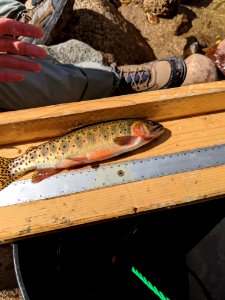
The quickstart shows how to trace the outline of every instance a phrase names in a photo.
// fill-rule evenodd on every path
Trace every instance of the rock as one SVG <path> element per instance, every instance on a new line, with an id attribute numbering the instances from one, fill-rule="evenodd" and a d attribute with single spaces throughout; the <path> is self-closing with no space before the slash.
<path id="1" fill-rule="evenodd" d="M 142 4 L 143 0 L 110 0 L 100 1 L 76 0 L 72 17 L 68 19 L 69 24 L 63 32 L 59 32 L 54 44 L 78 37 L 78 39 L 88 44 L 93 48 L 104 53 L 107 62 L 118 61 L 122 64 L 127 60 L 128 63 L 141 63 L 150 60 L 155 55 L 159 60 L 173 56 L 182 56 L 184 48 L 186 44 L 186 39 L 190 37 L 196 37 L 202 47 L 208 47 L 216 42 L 217 35 L 221 35 L 221 39 L 225 38 L 224 34 L 225 30 L 224 13 L 225 15 L 225 4 L 220 0 L 211 1 L 207 0 L 181 0 L 181 4 L 179 8 L 178 14 L 185 13 L 190 23 L 186 20 L 181 21 L 181 27 L 178 26 L 176 16 L 172 19 L 168 18 L 161 18 L 159 24 L 154 25 L 149 23 L 144 12 Z M 77 16 L 87 16 L 89 12 L 94 21 L 92 27 L 89 20 L 85 26 L 86 32 L 77 32 L 79 28 L 74 26 L 81 21 L 74 18 Z M 109 12 L 109 6 L 114 7 L 110 11 L 111 17 L 116 27 L 118 17 L 119 19 L 120 28 L 116 28 L 115 32 L 111 33 L 113 29 L 108 29 L 107 25 L 112 23 L 108 18 Z M 130 34 L 131 36 L 134 29 L 136 38 L 126 37 Z M 30 7 L 31 0 L 27 0 L 25 6 Z M 174 28 L 178 28 L 178 36 L 174 35 Z M 126 30 L 126 26 L 133 29 L 128 31 Z M 101 22 L 102 19 L 106 19 L 103 25 Z M 131 2 L 128 4 L 122 4 L 122 2 Z M 68 32 L 71 27 L 73 32 Z M 107 13 L 104 18 L 104 11 Z M 125 22 L 125 27 L 121 24 Z M 120 42 L 115 42 L 116 38 Z M 110 49 L 112 44 L 114 49 Z M 188 30 L 191 23 L 192 27 Z M 119 16 L 121 12 L 123 17 Z M 141 39 L 141 43 L 137 44 Z M 101 36 L 104 41 L 101 41 Z M 120 50 L 119 48 L 126 47 Z M 88 40 L 90 36 L 90 43 Z"/>
<path id="2" fill-rule="evenodd" d="M 201 54 L 194 54 L 187 57 L 185 61 L 187 66 L 187 74 L 185 80 L 182 85 L 183 86 L 202 83 L 215 81 L 219 79 L 218 78 L 217 70 L 213 62 L 207 57 Z"/>
<path id="3" fill-rule="evenodd" d="M 73 16 L 63 32 L 59 36 L 58 43 L 73 38 L 82 41 L 98 51 L 102 52 L 105 60 L 108 64 L 115 63 L 119 65 L 128 64 L 133 64 L 146 62 L 154 60 L 155 56 L 150 46 L 147 42 L 145 38 L 141 35 L 140 31 L 136 29 L 134 25 L 127 21 L 113 5 L 108 0 L 98 0 L 94 1 L 84 0 L 76 0 L 74 6 Z"/>
<path id="4" fill-rule="evenodd" d="M 47 53 L 47 59 L 53 63 L 74 64 L 83 62 L 87 61 L 96 62 L 103 64 L 104 60 L 103 56 L 101 52 L 94 49 L 88 45 L 80 41 L 76 40 L 73 39 L 56 45 L 49 46 L 45 46 L 41 45 L 41 47 L 45 49 Z"/>
<path id="5" fill-rule="evenodd" d="M 180 0 L 144 0 L 143 3 L 143 8 L 146 13 L 154 14 L 155 15 L 161 17 L 171 17 L 175 15 L 178 11 L 179 3 L 180 5 Z"/>

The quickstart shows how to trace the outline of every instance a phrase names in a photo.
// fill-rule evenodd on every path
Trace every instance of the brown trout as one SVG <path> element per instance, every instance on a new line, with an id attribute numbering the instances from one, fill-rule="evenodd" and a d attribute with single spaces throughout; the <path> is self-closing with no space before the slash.
<path id="1" fill-rule="evenodd" d="M 136 149 L 146 144 L 159 137 L 164 132 L 164 127 L 160 124 L 154 121 L 150 121 L 135 119 L 125 119 L 100 123 L 80 128 L 61 137 L 51 140 L 40 145 L 28 148 L 21 156 L 14 158 L 4 158 L 0 157 L 0 191 L 11 183 L 21 177 L 26 173 L 30 171 L 36 170 L 33 175 L 32 182 L 35 183 L 40 181 L 65 169 L 104 160 L 111 158 Z"/>

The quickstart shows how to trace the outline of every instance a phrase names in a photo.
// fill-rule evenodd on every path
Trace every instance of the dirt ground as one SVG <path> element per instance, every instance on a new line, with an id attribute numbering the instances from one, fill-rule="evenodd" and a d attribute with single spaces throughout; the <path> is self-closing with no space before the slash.
<path id="1" fill-rule="evenodd" d="M 148 20 L 142 6 L 142 1 L 133 0 L 128 4 L 123 4 L 119 1 L 95 0 L 96 1 L 75 0 L 73 16 L 68 16 L 68 24 L 64 31 L 58 33 L 58 36 L 54 43 L 61 42 L 73 38 L 80 40 L 89 44 L 94 48 L 102 52 L 105 58 L 108 63 L 115 62 L 120 64 L 127 63 L 140 63 L 155 58 L 160 59 L 173 56 L 180 56 L 184 55 L 184 50 L 187 44 L 195 38 L 199 42 L 202 47 L 206 47 L 225 37 L 225 24 L 224 20 L 225 10 L 225 1 L 221 0 L 182 0 L 179 8 L 179 12 L 175 17 L 170 19 L 162 18 L 155 20 L 155 24 L 151 24 Z M 15 300 L 21 299 L 15 277 L 13 266 L 11 246 L 9 245 L 0 246 L 0 300 Z M 135 39 L 129 38 L 126 32 L 128 29 L 135 35 Z M 115 30 L 118 19 L 120 23 L 120 30 Z M 30 8 L 30 0 L 26 4 Z M 117 19 L 111 16 L 117 14 Z"/>
<path id="2" fill-rule="evenodd" d="M 97 0 L 93 1 L 83 0 L 75 0 L 73 14 L 68 16 L 68 23 L 65 29 L 57 34 L 56 40 L 52 41 L 56 44 L 72 38 L 80 40 L 88 44 L 105 55 L 106 62 L 110 63 L 115 62 L 119 64 L 134 63 L 142 63 L 153 59 L 154 58 L 161 59 L 173 56 L 183 56 L 185 47 L 195 39 L 199 42 L 202 47 L 207 47 L 213 44 L 219 39 L 225 38 L 225 24 L 224 20 L 225 10 L 225 1 L 221 0 L 182 0 L 177 13 L 173 18 L 158 18 L 156 24 L 150 23 L 143 8 L 143 0 Z M 31 8 L 31 0 L 28 0 L 25 4 Z M 148 0 L 156 3 L 163 0 Z M 132 39 L 131 35 L 136 37 Z M 125 2 L 130 4 L 122 4 Z"/>
<path id="3" fill-rule="evenodd" d="M 224 20 L 225 8 L 225 2 L 221 0 L 183 0 L 175 17 L 170 19 L 162 18 L 158 18 L 159 22 L 156 24 L 150 24 L 143 9 L 142 0 L 133 0 L 128 4 L 119 4 L 123 1 L 117 1 L 97 0 L 93 1 L 81 0 L 75 0 L 73 15 L 63 33 L 59 35 L 58 41 L 62 41 L 73 38 L 83 41 L 103 53 L 108 63 L 116 62 L 118 65 L 125 64 L 143 63 L 154 58 L 161 59 L 173 56 L 183 56 L 184 50 L 194 39 L 198 41 L 202 47 L 207 47 L 214 43 L 219 39 L 223 39 L 225 35 L 225 24 Z M 133 41 L 130 36 L 136 36 Z M 116 2 L 119 8 L 115 7 Z M 114 7 L 110 2 L 114 3 Z"/>

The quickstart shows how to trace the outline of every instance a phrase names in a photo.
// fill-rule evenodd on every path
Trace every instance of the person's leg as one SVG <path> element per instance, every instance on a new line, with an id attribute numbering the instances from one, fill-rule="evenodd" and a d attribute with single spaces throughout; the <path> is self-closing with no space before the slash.
<path id="1" fill-rule="evenodd" d="M 139 91 L 173 87 L 178 85 L 177 83 L 181 84 L 186 72 L 185 65 L 181 59 L 174 59 L 173 62 L 166 61 L 154 62 L 142 65 L 128 66 L 112 69 L 106 67 L 102 70 L 102 66 L 98 64 L 93 67 L 88 63 L 82 65 L 76 66 L 72 64 L 66 65 L 67 64 L 58 65 L 52 64 L 47 61 L 39 61 L 42 65 L 42 71 L 38 74 L 27 73 L 25 81 L 21 83 L 4 83 L 0 85 L 0 109 L 14 110 L 42 106 L 91 99 L 95 99 L 112 96 L 114 94 L 122 94 Z M 62 5 L 63 0 L 44 0 L 39 8 L 43 14 L 48 11 L 49 5 L 55 3 L 53 12 L 49 14 L 49 20 L 56 20 L 56 15 L 58 18 L 59 7 L 61 12 Z M 49 22 L 47 22 L 43 30 L 48 31 L 50 27 L 48 27 Z M 33 14 L 32 22 L 34 21 L 37 14 Z M 71 0 L 64 0 L 64 2 L 71 3 Z M 13 1 L 15 4 L 20 2 Z"/>
<path id="2" fill-rule="evenodd" d="M 13 0 L 1 0 L 0 3 L 0 17 L 5 17 L 17 20 L 22 14 L 22 13 L 26 11 L 26 7 L 21 3 L 19 1 Z"/>
<path id="3" fill-rule="evenodd" d="M 139 91 L 148 91 L 157 89 L 168 88 L 180 85 L 185 78 L 186 68 L 183 59 L 175 58 L 168 60 L 151 62 L 143 66 L 138 64 L 135 70 L 133 65 L 130 72 L 122 73 L 97 63 L 89 62 L 84 62 L 76 65 L 68 64 L 54 64 L 50 63 L 46 60 L 42 60 L 34 59 L 42 65 L 42 71 L 38 74 L 28 73 L 25 74 L 25 81 L 18 83 L 0 83 L 0 108 L 10 110 L 24 109 L 29 108 L 85 100 L 97 99 L 111 96 L 131 93 Z M 167 70 L 163 74 L 159 73 L 161 68 L 167 66 Z M 157 77 L 156 73 L 161 75 Z"/>
<path id="4" fill-rule="evenodd" d="M 81 66 L 68 65 L 64 64 L 52 64 L 45 60 L 40 60 L 36 59 L 42 66 L 42 70 L 39 74 L 27 73 L 25 75 L 25 81 L 18 83 L 0 83 L 0 109 L 10 110 L 14 110 L 30 108 L 57 104 L 82 100 L 89 100 L 112 96 L 119 84 L 120 80 L 110 69 L 99 64 L 87 63 Z"/>

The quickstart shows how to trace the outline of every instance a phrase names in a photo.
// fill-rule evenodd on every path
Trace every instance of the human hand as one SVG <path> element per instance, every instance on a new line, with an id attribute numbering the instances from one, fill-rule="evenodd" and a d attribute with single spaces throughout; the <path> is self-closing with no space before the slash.
<path id="1" fill-rule="evenodd" d="M 0 68 L 14 69 L 19 70 L 34 72 L 39 72 L 41 69 L 41 65 L 35 62 L 24 60 L 15 56 L 15 55 L 30 56 L 30 57 L 43 58 L 46 56 L 45 50 L 37 46 L 27 43 L 18 40 L 4 35 L 17 36 L 23 36 L 37 38 L 41 38 L 45 35 L 42 29 L 35 26 L 29 24 L 25 24 L 11 19 L 5 18 L 0 18 Z M 0 82 L 10 82 L 20 81 L 24 80 L 24 74 L 20 72 L 9 70 L 0 70 Z"/>

